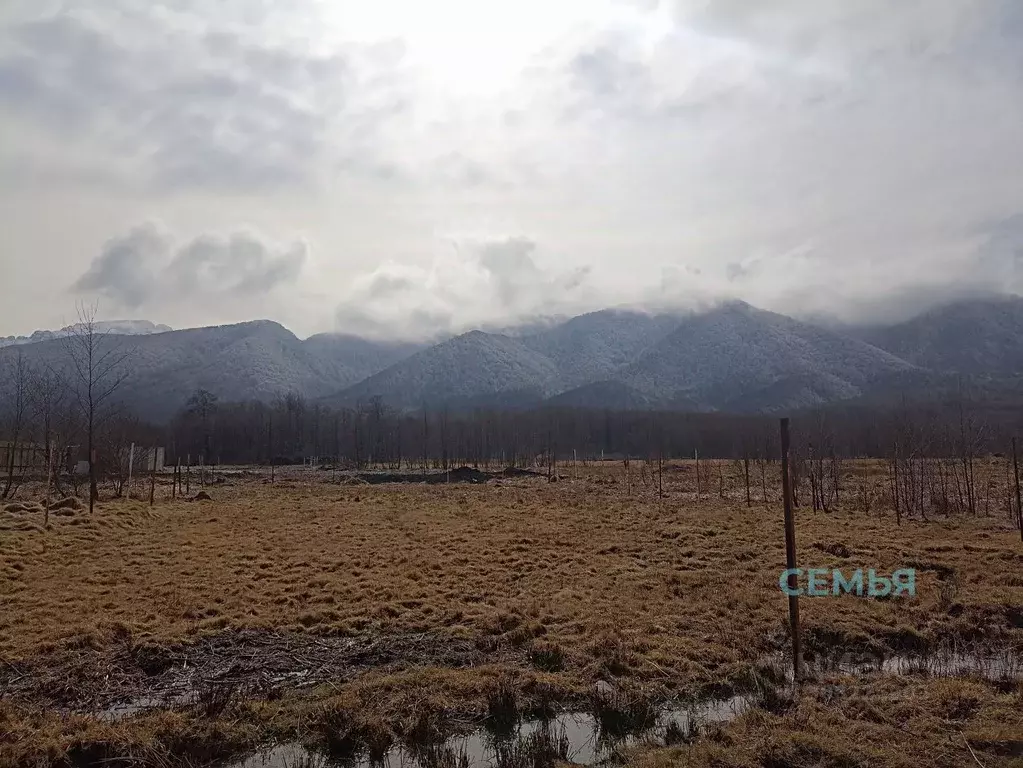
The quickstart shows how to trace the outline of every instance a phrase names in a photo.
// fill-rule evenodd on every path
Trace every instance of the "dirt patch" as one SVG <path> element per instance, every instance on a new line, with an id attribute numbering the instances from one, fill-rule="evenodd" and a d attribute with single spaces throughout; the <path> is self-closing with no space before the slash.
<path id="1" fill-rule="evenodd" d="M 446 483 L 484 483 L 497 477 L 504 477 L 503 473 L 492 474 L 474 469 L 467 466 L 463 466 L 444 472 L 422 473 L 359 473 L 354 477 L 368 484 L 397 483 L 423 483 L 432 485 Z"/>
<path id="2" fill-rule="evenodd" d="M 370 669 L 390 672 L 425 666 L 457 669 L 526 657 L 525 651 L 512 648 L 484 650 L 473 641 L 441 633 L 398 634 L 380 637 L 317 637 L 309 634 L 251 629 L 224 632 L 184 643 L 170 645 L 122 639 L 106 646 L 86 638 L 70 642 L 63 648 L 20 663 L 0 665 L 0 687 L 10 698 L 41 706 L 84 712 L 115 709 L 127 702 L 145 702 L 147 707 L 185 703 L 212 686 L 229 686 L 236 690 L 272 695 L 286 689 L 305 688 L 327 683 L 339 685 Z"/>
<path id="3" fill-rule="evenodd" d="M 63 510 L 81 511 L 85 508 L 83 503 L 76 497 L 67 497 L 54 501 L 49 506 L 50 511 Z"/>
<path id="4" fill-rule="evenodd" d="M 10 513 L 40 513 L 44 511 L 44 508 L 39 504 L 32 502 L 13 502 L 4 506 L 4 511 Z"/>
<path id="5" fill-rule="evenodd" d="M 514 467 L 507 467 L 498 474 L 503 477 L 543 477 L 544 473 L 536 471 Z"/>

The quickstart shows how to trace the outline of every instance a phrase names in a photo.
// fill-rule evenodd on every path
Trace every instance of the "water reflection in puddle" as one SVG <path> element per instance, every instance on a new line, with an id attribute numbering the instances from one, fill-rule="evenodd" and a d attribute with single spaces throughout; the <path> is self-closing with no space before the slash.
<path id="1" fill-rule="evenodd" d="M 974 677 L 994 682 L 1023 680 L 1023 661 L 1016 655 L 1006 652 L 989 655 L 980 655 L 954 651 L 942 651 L 923 655 L 896 654 L 884 656 L 848 653 L 816 660 L 812 665 L 822 672 L 836 672 L 859 675 L 878 673 L 902 675 L 920 675 L 934 677 Z"/>
<path id="2" fill-rule="evenodd" d="M 1008 651 L 981 654 L 958 651 L 937 651 L 925 655 L 893 654 L 884 656 L 860 653 L 827 654 L 805 659 L 808 671 L 818 674 L 870 675 L 874 674 L 915 675 L 935 677 L 972 677 L 996 683 L 1023 681 L 1023 658 Z M 103 721 L 114 722 L 155 709 L 178 707 L 187 704 L 187 697 L 160 698 L 154 695 L 120 702 L 101 710 L 75 710 L 84 714 L 92 714 Z M 730 718 L 736 699 L 704 702 L 695 707 L 696 715 L 702 723 L 722 722 Z M 556 717 L 553 722 L 573 734 L 581 730 L 594 730 L 591 716 L 579 714 Z M 787 657 L 780 655 L 763 659 L 760 666 L 768 666 L 777 671 L 777 679 L 791 682 L 791 663 Z M 681 725 L 679 713 L 687 710 L 675 708 L 675 720 Z M 572 744 L 581 743 L 581 739 L 572 737 Z M 519 728 L 529 728 L 531 723 L 524 723 Z"/>
<path id="3" fill-rule="evenodd" d="M 467 734 L 450 738 L 442 744 L 425 751 L 415 750 L 403 745 L 393 747 L 378 761 L 371 761 L 365 753 L 344 761 L 335 760 L 294 743 L 281 745 L 233 763 L 227 768 L 305 768 L 343 766 L 351 768 L 499 768 L 503 766 L 540 765 L 568 762 L 580 765 L 597 765 L 613 757 L 616 749 L 645 741 L 668 744 L 693 738 L 708 726 L 727 722 L 748 709 L 751 703 L 744 697 L 727 698 L 665 709 L 652 727 L 632 733 L 613 737 L 605 733 L 596 717 L 589 713 L 569 712 L 549 718 L 522 721 L 504 734 L 495 734 L 491 729 L 479 728 Z"/>

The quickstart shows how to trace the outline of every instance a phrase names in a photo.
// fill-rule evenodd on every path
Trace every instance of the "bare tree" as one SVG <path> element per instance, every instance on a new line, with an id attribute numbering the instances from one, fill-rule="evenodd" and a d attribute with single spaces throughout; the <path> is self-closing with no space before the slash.
<path id="1" fill-rule="evenodd" d="M 108 334 L 100 331 L 96 319 L 98 309 L 96 305 L 88 306 L 78 304 L 78 322 L 68 328 L 67 333 L 63 338 L 66 352 L 71 363 L 71 372 L 74 379 L 74 392 L 85 421 L 87 457 L 89 465 L 89 512 L 93 512 L 95 502 L 98 498 L 96 445 L 97 429 L 107 414 L 111 399 L 118 389 L 128 377 L 128 353 L 110 339 Z"/>
<path id="2" fill-rule="evenodd" d="M 48 365 L 32 370 L 29 396 L 34 418 L 40 426 L 41 434 L 45 446 L 47 463 L 49 462 L 54 449 L 55 433 L 58 427 L 60 412 L 67 398 L 67 383 L 65 377 L 58 371 Z"/>
<path id="3" fill-rule="evenodd" d="M 130 482 L 132 466 L 140 451 L 135 446 L 133 440 L 140 435 L 141 427 L 138 418 L 132 415 L 120 415 L 111 418 L 97 437 L 97 443 L 103 448 L 105 455 L 102 464 L 105 476 L 113 481 L 115 496 L 119 498 L 125 495 L 131 496 Z M 138 468 L 140 477 L 142 468 L 140 459 Z M 135 457 L 131 454 L 134 449 Z"/>
<path id="4" fill-rule="evenodd" d="M 58 466 L 59 456 L 58 449 L 70 441 L 73 430 L 73 419 L 61 419 L 67 397 L 67 383 L 65 377 L 48 365 L 33 371 L 32 384 L 29 395 L 34 419 L 39 425 L 44 446 L 47 471 L 47 494 L 49 494 L 51 486 L 55 479 L 54 467 Z"/>
<path id="5" fill-rule="evenodd" d="M 216 409 L 217 399 L 216 395 L 204 389 L 200 388 L 193 393 L 186 403 L 187 412 L 199 418 L 203 434 L 204 447 L 203 456 L 206 462 L 211 462 L 211 443 L 210 420 Z"/>
<path id="6" fill-rule="evenodd" d="M 20 349 L 16 355 L 8 373 L 0 383 L 1 390 L 8 405 L 6 409 L 6 422 L 4 431 L 9 435 L 7 457 L 6 478 L 0 498 L 7 499 L 16 491 L 15 480 L 16 455 L 24 455 L 24 437 L 28 426 L 29 406 L 29 368 Z"/>

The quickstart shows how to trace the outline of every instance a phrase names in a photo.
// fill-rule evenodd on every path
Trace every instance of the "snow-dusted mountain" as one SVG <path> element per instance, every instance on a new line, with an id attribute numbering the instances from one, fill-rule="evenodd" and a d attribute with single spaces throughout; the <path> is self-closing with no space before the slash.
<path id="1" fill-rule="evenodd" d="M 631 362 L 616 371 L 609 377 L 662 400 L 683 399 L 716 409 L 743 410 L 750 395 L 762 397 L 765 391 L 778 391 L 770 400 L 797 407 L 861 396 L 884 377 L 913 369 L 912 364 L 865 342 L 751 306 L 743 302 L 730 302 L 711 310 L 686 317 L 666 336 L 637 355 Z M 800 393 L 790 405 L 786 392 Z"/>
<path id="2" fill-rule="evenodd" d="M 529 348 L 522 340 L 503 335 L 471 331 L 417 353 L 345 390 L 337 399 L 339 403 L 354 404 L 378 396 L 390 405 L 402 408 L 428 407 L 449 404 L 459 405 L 469 401 L 499 403 L 502 396 L 538 401 L 564 389 L 557 365 L 548 357 Z"/>
<path id="3" fill-rule="evenodd" d="M 525 346 L 549 358 L 559 371 L 562 384 L 569 388 L 610 378 L 622 366 L 634 359 L 639 351 L 658 343 L 679 325 L 681 316 L 676 314 L 647 314 L 633 311 L 603 310 L 582 315 L 522 339 Z"/>
<path id="4" fill-rule="evenodd" d="M 112 321 L 99 321 L 95 323 L 97 332 L 118 335 L 147 335 L 166 332 L 173 330 L 170 326 L 154 323 L 148 320 L 114 320 Z M 56 331 L 48 330 L 37 330 L 28 336 L 14 336 L 0 337 L 0 347 L 33 343 L 62 337 L 67 335 L 77 325 L 67 326 Z"/>
<path id="5" fill-rule="evenodd" d="M 224 400 L 269 399 L 292 392 L 332 406 L 364 404 L 376 398 L 397 409 L 526 406 L 540 403 L 606 408 L 667 408 L 693 410 L 770 411 L 793 409 L 851 399 L 923 396 L 957 382 L 959 374 L 971 376 L 982 390 L 1013 398 L 1023 383 L 1023 298 L 965 302 L 933 310 L 905 323 L 885 327 L 829 329 L 733 301 L 699 312 L 651 314 L 614 310 L 596 312 L 511 335 L 474 331 L 434 344 L 379 342 L 342 334 L 319 334 L 303 341 L 277 323 L 266 320 L 223 326 L 174 331 L 150 324 L 112 324 L 102 343 L 118 345 L 132 374 L 118 394 L 143 417 L 162 421 L 174 415 L 197 388 L 207 389 Z M 31 339 L 0 351 L 0 370 L 13 354 L 58 368 L 69 363 L 62 338 Z M 114 328 L 135 329 L 135 333 L 115 332 Z"/>
<path id="6" fill-rule="evenodd" d="M 648 314 L 632 311 L 605 310 L 573 318 L 540 333 L 515 338 L 476 331 L 422 351 L 330 398 L 336 404 L 353 404 L 376 397 L 397 408 L 538 403 L 548 398 L 552 404 L 628 408 L 680 408 L 698 410 L 771 410 L 784 407 L 802 407 L 867 395 L 893 377 L 914 375 L 918 367 L 868 343 L 739 302 L 730 302 L 709 310 L 676 314 Z"/>
<path id="7" fill-rule="evenodd" d="M 149 419 L 163 421 L 178 411 L 197 388 L 206 389 L 224 400 L 268 400 L 294 392 L 309 398 L 319 398 L 363 379 L 417 349 L 414 345 L 372 342 L 345 336 L 319 335 L 303 341 L 275 321 L 261 320 L 237 324 L 173 331 L 143 335 L 105 335 L 100 342 L 105 349 L 116 348 L 116 356 L 124 358 L 123 368 L 130 374 L 117 393 L 127 406 Z M 59 370 L 70 366 L 64 339 L 54 338 L 0 350 L 0 368 L 5 358 L 20 352 L 30 364 L 46 364 Z"/>
<path id="8" fill-rule="evenodd" d="M 932 309 L 907 321 L 893 325 L 858 329 L 853 332 L 857 337 L 915 364 L 927 368 L 957 373 L 990 376 L 1011 376 L 1023 373 L 1023 297 L 1001 297 L 1000 298 L 963 301 Z"/>
<path id="9" fill-rule="evenodd" d="M 705 310 L 677 314 L 606 310 L 576 317 L 542 331 L 514 338 L 477 332 L 428 348 L 327 400 L 336 404 L 351 404 L 377 396 L 393 407 L 507 405 L 538 403 L 600 407 L 744 411 L 794 409 L 853 399 L 927 395 L 937 387 L 945 387 L 956 370 L 987 378 L 996 392 L 1015 391 L 1015 375 L 1023 371 L 1023 299 L 1001 299 L 946 307 L 906 323 L 885 328 L 833 330 L 733 301 Z"/>

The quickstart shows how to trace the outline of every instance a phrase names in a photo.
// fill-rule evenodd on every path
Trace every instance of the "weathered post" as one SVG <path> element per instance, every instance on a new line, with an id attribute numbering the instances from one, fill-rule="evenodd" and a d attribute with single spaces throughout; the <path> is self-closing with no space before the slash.
<path id="1" fill-rule="evenodd" d="M 783 501 L 786 547 L 786 563 L 788 572 L 789 610 L 790 630 L 792 645 L 794 679 L 797 683 L 802 678 L 802 664 L 800 642 L 800 630 L 798 596 L 795 532 L 792 504 L 789 468 L 789 456 L 790 442 L 788 418 L 781 418 L 780 423 Z"/>
<path id="2" fill-rule="evenodd" d="M 185 489 L 186 496 L 190 496 L 190 454 L 186 454 L 186 468 Z"/>
<path id="3" fill-rule="evenodd" d="M 97 462 L 97 449 L 92 448 L 89 455 L 90 487 L 90 515 L 93 513 L 95 501 L 99 499 L 98 486 L 95 479 L 95 475 Z M 12 463 L 13 461 L 13 453 L 12 455 Z"/>
<path id="4" fill-rule="evenodd" d="M 270 459 L 270 484 L 273 485 L 275 477 L 275 465 L 274 452 L 273 435 L 272 412 L 268 424 L 268 451 Z"/>
<path id="5" fill-rule="evenodd" d="M 1014 472 L 1016 503 L 1017 521 L 1020 531 L 1021 541 L 1023 541 L 1023 505 L 1021 505 L 1021 499 L 1020 480 L 1017 455 L 1017 442 L 1014 436 L 1012 442 L 1013 464 Z"/>
<path id="6" fill-rule="evenodd" d="M 698 502 L 701 498 L 701 485 L 700 466 L 698 450 L 694 448 L 694 454 L 696 473 L 696 493 Z"/>
<path id="7" fill-rule="evenodd" d="M 126 496 L 129 501 L 130 499 L 133 471 L 134 445 L 133 441 L 130 445 L 129 454 L 128 472 Z"/>
<path id="8" fill-rule="evenodd" d="M 658 465 L 658 497 L 663 499 L 663 443 L 659 446 Z"/>
<path id="9" fill-rule="evenodd" d="M 150 507 L 154 506 L 155 496 L 155 484 L 157 455 L 157 448 L 154 446 L 150 457 L 152 462 L 151 469 L 149 503 Z"/>
<path id="10" fill-rule="evenodd" d="M 48 527 L 51 499 L 51 490 L 53 483 L 54 467 L 53 452 L 48 443 L 47 454 L 47 479 L 44 524 L 44 529 Z"/>
<path id="11" fill-rule="evenodd" d="M 744 450 L 743 465 L 744 469 L 745 485 L 747 507 L 751 507 L 750 481 L 749 470 L 749 457 L 748 450 Z"/>

